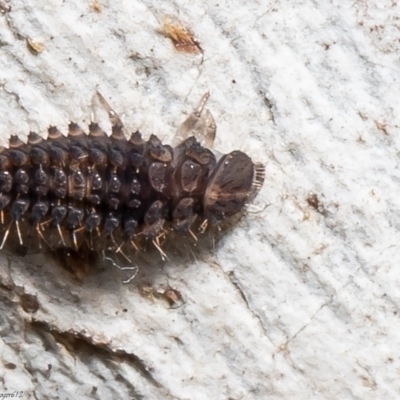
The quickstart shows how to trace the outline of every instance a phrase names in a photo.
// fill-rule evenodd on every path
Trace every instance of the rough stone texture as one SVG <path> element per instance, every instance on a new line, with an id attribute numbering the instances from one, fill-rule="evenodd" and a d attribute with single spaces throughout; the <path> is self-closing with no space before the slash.
<path id="1" fill-rule="evenodd" d="M 216 245 L 215 251 L 189 262 L 160 265 L 152 283 L 155 292 L 170 286 L 180 292 L 184 303 L 176 309 L 157 296 L 144 296 L 136 284 L 122 285 L 124 275 L 109 267 L 81 284 L 72 283 L 51 258 L 41 254 L 27 260 L 2 254 L 0 272 L 0 393 L 24 392 L 24 398 L 69 399 L 125 398 L 136 399 L 363 399 L 396 398 L 400 392 L 399 285 L 399 122 L 397 107 L 400 93 L 399 52 L 400 48 L 399 9 L 395 2 L 375 0 L 353 2 L 297 0 L 243 3 L 235 0 L 214 2 L 98 1 L 101 12 L 89 1 L 12 1 L 12 10 L 0 16 L 0 134 L 4 144 L 11 133 L 25 137 L 31 129 L 43 134 L 50 124 L 65 130 L 70 119 L 85 127 L 97 109 L 92 99 L 97 88 L 121 115 L 127 127 L 170 141 L 179 125 L 203 93 L 211 90 L 209 105 L 218 125 L 216 149 L 226 152 L 239 148 L 266 165 L 266 182 L 251 212 Z M 205 53 L 201 55 L 178 54 L 170 40 L 160 34 L 164 14 L 191 28 Z M 107 129 L 108 120 L 100 109 L 96 117 Z M 35 49 L 43 50 L 36 54 L 27 47 L 28 38 Z"/>

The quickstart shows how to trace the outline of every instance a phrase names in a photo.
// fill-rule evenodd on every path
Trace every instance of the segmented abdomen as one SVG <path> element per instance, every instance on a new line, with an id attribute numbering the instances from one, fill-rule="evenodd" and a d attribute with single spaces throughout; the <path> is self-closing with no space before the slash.
<path id="1" fill-rule="evenodd" d="M 90 124 L 88 136 L 75 123 L 69 126 L 69 134 L 66 138 L 55 128 L 50 128 L 47 140 L 31 132 L 26 145 L 13 135 L 9 147 L 0 150 L 0 209 L 4 233 L 3 246 L 10 232 L 17 233 L 20 244 L 33 240 L 47 243 L 53 250 L 60 247 L 78 249 L 83 245 L 98 250 L 110 245 L 115 248 L 127 242 L 134 246 L 136 238 L 147 240 L 172 232 L 186 233 L 195 226 L 212 224 L 241 211 L 245 203 L 255 190 L 254 183 L 257 179 L 257 168 L 248 156 L 239 151 L 223 156 L 218 162 L 212 152 L 199 144 L 192 136 L 173 149 L 153 135 L 145 142 L 137 131 L 127 141 L 120 126 L 114 126 L 110 138 L 95 124 Z"/>

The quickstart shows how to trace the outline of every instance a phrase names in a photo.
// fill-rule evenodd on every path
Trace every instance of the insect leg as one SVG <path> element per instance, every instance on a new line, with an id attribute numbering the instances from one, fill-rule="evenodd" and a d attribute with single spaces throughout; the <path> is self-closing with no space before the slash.
<path id="1" fill-rule="evenodd" d="M 216 134 L 216 125 L 213 117 L 209 110 L 203 110 L 210 95 L 208 92 L 203 95 L 198 104 L 186 120 L 181 125 L 173 141 L 175 145 L 191 136 L 195 136 L 204 147 L 212 148 Z"/>

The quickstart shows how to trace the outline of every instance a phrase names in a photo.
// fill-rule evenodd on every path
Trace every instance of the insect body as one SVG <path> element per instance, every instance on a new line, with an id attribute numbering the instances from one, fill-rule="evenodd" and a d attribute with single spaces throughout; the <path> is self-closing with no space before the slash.
<path id="1" fill-rule="evenodd" d="M 180 133 L 182 140 L 175 148 L 164 144 L 153 134 L 146 142 L 137 131 L 128 140 L 124 134 L 124 129 L 119 119 L 100 95 L 100 100 L 108 110 L 113 123 L 112 133 L 109 138 L 94 122 L 89 127 L 89 133 L 85 134 L 76 124 L 70 123 L 68 136 L 64 136 L 54 127 L 50 128 L 47 140 L 34 133 L 29 134 L 27 143 L 23 143 L 15 136 L 11 137 L 9 147 L 0 149 L 0 213 L 3 236 L 0 240 L 2 248 L 12 235 L 20 246 L 46 246 L 53 250 L 60 249 L 100 251 L 107 249 L 123 255 L 131 249 L 139 250 L 142 242 L 151 243 L 165 256 L 162 246 L 163 238 L 173 235 L 190 235 L 196 238 L 198 234 L 228 218 L 241 212 L 245 204 L 254 197 L 263 182 L 264 169 L 241 151 L 235 151 L 217 159 L 212 151 L 202 146 L 191 133 L 195 125 L 198 127 L 208 95 L 205 95 L 199 105 L 181 127 Z M 211 115 L 207 110 L 204 131 L 211 142 L 215 134 L 215 126 Z"/>

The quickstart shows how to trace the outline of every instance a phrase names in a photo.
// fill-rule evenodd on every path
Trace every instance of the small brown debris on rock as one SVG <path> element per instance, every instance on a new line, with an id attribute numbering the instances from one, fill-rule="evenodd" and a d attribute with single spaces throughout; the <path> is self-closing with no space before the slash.
<path id="1" fill-rule="evenodd" d="M 149 298 L 153 296 L 154 294 L 154 290 L 152 286 L 149 282 L 145 282 L 139 286 L 139 292 L 141 296 L 145 298 Z"/>
<path id="2" fill-rule="evenodd" d="M 176 50 L 182 52 L 190 54 L 198 54 L 203 52 L 198 41 L 194 37 L 194 35 L 189 29 L 185 28 L 178 23 L 174 23 L 168 18 L 164 16 L 163 21 L 162 33 L 171 40 Z"/>
<path id="3" fill-rule="evenodd" d="M 183 299 L 180 292 L 177 290 L 169 286 L 167 286 L 162 294 L 162 296 L 169 304 L 171 308 L 178 308 L 183 305 Z"/>
<path id="4" fill-rule="evenodd" d="M 156 288 L 152 286 L 150 282 L 146 282 L 139 286 L 139 292 L 142 297 L 155 300 L 161 300 L 167 302 L 171 309 L 175 309 L 181 307 L 184 303 L 181 293 L 177 290 L 168 285 L 163 288 Z"/>
<path id="5" fill-rule="evenodd" d="M 306 200 L 309 206 L 313 208 L 319 213 L 326 216 L 327 212 L 324 206 L 320 202 L 319 198 L 318 198 L 317 194 L 313 193 L 309 193 L 308 198 L 307 196 Z"/>
<path id="6" fill-rule="evenodd" d="M 38 311 L 39 307 L 39 303 L 37 297 L 34 295 L 25 293 L 21 295 L 20 300 L 20 304 L 23 310 L 28 313 L 34 313 Z"/>
<path id="7" fill-rule="evenodd" d="M 374 121 L 377 129 L 384 133 L 385 135 L 389 135 L 387 129 L 387 124 L 384 122 L 382 122 Z"/>
<path id="8" fill-rule="evenodd" d="M 102 12 L 102 8 L 98 1 L 97 0 L 93 0 L 89 2 L 89 7 L 90 5 L 91 9 L 97 13 L 101 13 Z"/>
<path id="9" fill-rule="evenodd" d="M 31 53 L 35 55 L 37 55 L 44 51 L 44 45 L 41 43 L 37 41 L 30 38 L 28 38 L 26 39 L 27 43 L 27 46 Z"/>

